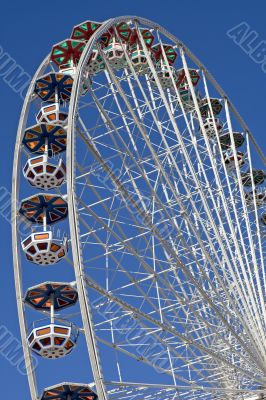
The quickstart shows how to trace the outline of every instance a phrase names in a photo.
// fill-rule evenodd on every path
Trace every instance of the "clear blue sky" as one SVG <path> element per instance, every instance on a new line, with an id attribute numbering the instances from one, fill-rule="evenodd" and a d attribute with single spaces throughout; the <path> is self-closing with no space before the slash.
<path id="1" fill-rule="evenodd" d="M 53 44 L 68 37 L 74 25 L 87 19 L 102 21 L 111 17 L 122 15 L 138 15 L 156 21 L 178 37 L 194 52 L 213 74 L 222 87 L 227 92 L 240 113 L 248 124 L 261 147 L 265 151 L 265 141 L 266 129 L 263 122 L 266 108 L 265 96 L 266 90 L 266 75 L 262 70 L 260 65 L 256 63 L 226 35 L 227 30 L 244 21 L 258 34 L 260 40 L 266 40 L 266 32 L 265 17 L 266 5 L 259 1 L 225 0 L 221 2 L 206 1 L 148 0 L 137 0 L 130 2 L 119 0 L 84 1 L 54 0 L 45 2 L 29 0 L 23 1 L 14 0 L 2 2 L 0 21 L 0 45 L 31 76 Z M 0 291 L 1 295 L 0 334 L 0 366 L 2 387 L 1 392 L 2 398 L 10 392 L 10 385 L 13 399 L 28 399 L 29 395 L 26 378 L 1 355 L 1 327 L 4 326 L 19 339 L 19 334 L 13 277 L 10 224 L 0 215 L 1 259 Z M 17 125 L 22 104 L 22 99 L 7 86 L 0 76 L 1 94 L 1 131 L 2 143 L 0 147 L 0 186 L 10 190 L 14 147 L 16 138 Z M 80 362 L 75 366 L 76 376 L 83 367 Z M 64 363 L 61 362 L 62 374 L 64 374 Z"/>

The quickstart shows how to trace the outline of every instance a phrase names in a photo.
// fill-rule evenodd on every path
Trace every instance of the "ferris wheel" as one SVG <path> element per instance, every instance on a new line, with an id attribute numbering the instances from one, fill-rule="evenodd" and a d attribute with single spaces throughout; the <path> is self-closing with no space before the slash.
<path id="1" fill-rule="evenodd" d="M 13 191 L 13 254 L 19 320 L 30 391 L 32 400 L 157 399 L 262 399 L 266 392 L 266 282 L 264 265 L 266 221 L 265 159 L 248 128 L 225 94 L 208 71 L 183 43 L 157 24 L 142 18 L 125 16 L 102 22 L 86 21 L 74 27 L 70 38 L 54 45 L 34 76 L 28 91 L 21 114 L 14 158 Z"/>

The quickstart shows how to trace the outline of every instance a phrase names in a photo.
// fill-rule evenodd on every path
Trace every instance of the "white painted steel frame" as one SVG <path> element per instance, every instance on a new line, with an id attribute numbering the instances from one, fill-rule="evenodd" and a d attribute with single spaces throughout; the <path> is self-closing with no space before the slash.
<path id="1" fill-rule="evenodd" d="M 153 29 L 157 32 L 160 44 L 160 32 L 180 48 L 185 72 L 193 98 L 197 114 L 208 152 L 212 154 L 199 108 L 194 88 L 192 84 L 186 61 L 185 55 L 189 56 L 194 63 L 198 65 L 204 75 L 213 85 L 225 101 L 227 121 L 232 143 L 233 141 L 233 133 L 230 118 L 229 108 L 234 115 L 256 149 L 265 165 L 266 160 L 248 128 L 228 98 L 205 67 L 199 61 L 185 46 L 182 42 L 178 40 L 164 29 L 151 21 L 137 17 L 125 16 L 106 21 L 95 33 L 87 44 L 79 63 L 73 87 L 69 111 L 67 158 L 67 187 L 69 211 L 69 219 L 74 267 L 82 317 L 85 335 L 97 392 L 100 400 L 108 399 L 96 340 L 102 341 L 95 334 L 90 307 L 90 303 L 87 293 L 87 285 L 96 289 L 100 293 L 118 303 L 121 302 L 86 276 L 83 265 L 81 244 L 82 240 L 79 233 L 78 212 L 80 200 L 76 198 L 75 191 L 75 153 L 76 125 L 81 84 L 82 74 L 85 68 L 94 45 L 103 32 L 118 22 L 135 20 L 137 29 L 139 23 Z M 47 64 L 48 59 L 45 59 L 35 75 L 27 94 L 21 115 L 18 131 L 14 161 L 12 205 L 14 269 L 20 327 L 30 389 L 32 399 L 37 400 L 38 393 L 30 353 L 26 341 L 26 323 L 24 309 L 21 276 L 18 226 L 17 206 L 19 199 L 19 185 L 21 141 L 25 126 L 35 80 L 39 77 Z M 252 328 L 252 324 L 258 327 L 261 337 L 264 333 L 259 304 L 264 304 L 263 312 L 265 317 L 265 304 L 258 274 L 258 268 L 256 268 L 256 279 L 260 293 L 254 297 L 254 301 L 251 305 L 246 302 L 243 286 L 235 279 L 238 294 L 242 300 L 248 315 L 247 320 L 242 320 L 248 334 L 255 342 L 257 349 L 256 355 L 252 351 L 247 344 L 243 343 L 247 351 L 263 369 L 265 361 L 265 349 L 261 341 Z M 183 149 L 186 160 L 189 166 L 189 158 L 186 152 L 186 148 L 183 142 L 164 91 L 162 89 L 152 62 L 141 35 L 140 39 L 152 73 L 156 82 L 159 92 L 177 137 Z M 110 82 L 115 82 L 118 92 L 127 104 L 135 123 L 139 128 L 147 145 L 149 144 L 145 137 L 145 133 L 139 123 L 134 111 L 125 97 L 117 79 L 105 59 L 107 68 L 106 75 Z M 212 218 L 212 213 L 202 195 L 202 201 L 217 238 L 220 242 L 222 252 L 229 266 L 230 261 L 224 247 L 223 242 Z M 254 241 L 251 235 L 250 224 L 247 213 L 243 190 L 241 196 L 247 230 L 251 243 Z M 227 218 L 239 257 L 241 250 L 236 237 L 234 228 L 231 223 L 229 212 L 226 211 Z M 260 245 L 261 262 L 263 258 L 256 203 L 254 198 L 254 205 L 258 230 L 257 234 Z M 141 117 L 137 98 L 134 94 L 134 89 L 130 82 L 131 77 L 127 76 L 139 117 Z M 201 289 L 191 274 L 189 277 L 209 304 L 210 300 Z M 234 158 L 237 169 L 237 177 L 241 188 L 241 182 L 240 171 L 238 166 L 236 152 L 234 148 Z M 163 56 L 173 83 L 173 76 L 163 49 Z M 218 173 L 215 177 L 217 185 L 222 193 L 223 189 Z M 165 174 L 151 146 L 150 148 L 162 174 Z M 253 296 L 255 288 L 252 281 L 248 286 L 249 293 Z M 216 359 L 227 363 L 223 358 L 209 350 L 210 354 Z M 204 78 L 205 90 L 209 107 L 210 99 L 206 82 Z M 170 254 L 179 262 L 175 254 L 170 249 L 168 244 L 164 243 Z M 200 243 L 201 240 L 191 223 L 190 227 Z M 237 214 L 236 208 L 232 193 L 230 193 L 235 214 Z M 240 226 L 237 226 L 242 240 L 242 248 L 245 248 Z M 138 82 L 138 78 L 129 62 L 134 79 Z M 226 198 L 222 195 L 223 206 L 227 211 Z M 190 168 L 196 182 L 197 177 L 191 164 Z M 171 189 L 172 185 L 166 175 L 163 176 Z M 253 251 L 252 256 L 255 266 L 257 266 L 256 256 Z M 241 268 L 242 274 L 246 274 L 245 267 L 242 263 Z M 229 179 L 225 165 L 223 163 L 226 179 Z M 217 310 L 221 318 L 230 330 L 227 322 Z M 151 228 L 155 233 L 156 229 L 151 219 Z M 163 138 L 163 130 L 157 125 L 158 130 Z M 215 391 L 215 388 L 202 388 L 202 390 Z M 130 304 L 123 303 L 123 306 L 130 310 Z M 187 118 L 182 105 L 181 107 L 183 117 Z M 204 168 L 199 155 L 199 162 L 203 172 Z M 119 102 L 113 90 L 114 97 L 119 108 Z M 108 120 L 108 116 L 102 108 L 102 114 Z M 112 179 L 119 185 L 118 179 L 114 175 Z M 236 264 L 231 276 L 235 277 L 234 270 L 238 270 Z M 211 262 L 207 251 L 204 256 Z M 176 89 L 176 96 L 180 101 L 180 95 Z M 176 202 L 183 206 L 177 196 Z M 169 328 L 175 335 L 180 336 L 179 332 L 174 332 Z M 216 172 L 215 160 L 212 168 Z M 203 347 L 203 353 L 208 353 L 207 349 Z M 130 130 L 124 118 L 125 127 Z M 158 286 L 158 300 L 161 294 Z M 151 320 L 151 316 L 141 316 Z M 215 119 L 212 111 L 211 113 L 211 119 Z M 159 321 L 153 323 L 160 327 Z M 98 161 L 105 167 L 103 160 Z M 217 140 L 219 134 L 215 128 Z M 148 109 L 150 102 L 146 99 Z M 109 175 L 112 176 L 112 171 L 108 170 Z M 252 187 L 254 190 L 254 183 L 252 177 Z M 133 311 L 137 314 L 141 312 L 137 310 Z M 96 105 L 98 100 L 94 95 Z M 219 146 L 220 155 L 223 152 Z M 95 156 L 99 158 L 94 148 Z M 165 206 L 161 205 L 167 214 Z M 170 159 L 171 151 L 168 147 Z M 81 205 L 86 209 L 86 204 Z M 222 237 L 226 236 L 225 230 Z M 232 393 L 232 388 L 227 390 Z M 175 228 L 177 223 L 173 221 Z M 213 247 L 214 254 L 217 251 Z M 191 311 L 194 305 L 190 305 Z M 175 376 L 172 370 L 173 380 Z M 98 102 L 99 109 L 102 107 Z M 89 139 L 84 137 L 85 142 Z M 171 162 L 175 163 L 174 157 Z M 210 306 L 215 308 L 214 303 Z M 218 388 L 222 391 L 227 389 Z M 164 141 L 166 148 L 168 144 Z M 179 263 L 181 269 L 184 267 Z M 142 385 L 136 383 L 131 385 Z M 128 55 L 125 54 L 128 62 Z M 242 340 L 237 336 L 238 341 Z M 198 348 L 202 348 L 199 343 Z M 217 271 L 217 280 L 219 276 Z M 148 300 L 147 296 L 143 293 Z"/>

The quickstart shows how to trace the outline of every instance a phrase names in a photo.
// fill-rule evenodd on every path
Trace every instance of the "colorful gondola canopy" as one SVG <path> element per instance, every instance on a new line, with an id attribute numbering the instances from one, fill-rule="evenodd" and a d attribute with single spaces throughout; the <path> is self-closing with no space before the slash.
<path id="1" fill-rule="evenodd" d="M 214 115 L 218 115 L 221 111 L 223 107 L 219 99 L 215 98 L 210 98 L 210 102 L 212 110 Z M 204 117 L 211 116 L 208 100 L 207 98 L 203 98 L 200 105 L 200 111 L 202 116 Z"/>
<path id="2" fill-rule="evenodd" d="M 174 64 L 177 58 L 177 53 L 174 49 L 173 46 L 166 44 L 162 44 L 162 46 L 159 44 L 155 44 L 157 45 L 152 46 L 151 49 L 156 61 L 159 61 L 160 59 L 164 61 L 164 57 L 163 50 L 164 48 L 165 55 L 170 65 Z"/>
<path id="3" fill-rule="evenodd" d="M 36 80 L 34 91 L 43 101 L 47 101 L 52 102 L 56 101 L 58 95 L 58 101 L 69 101 L 70 99 L 73 83 L 73 79 L 70 75 L 59 73 L 50 73 L 43 76 Z"/>
<path id="4" fill-rule="evenodd" d="M 78 298 L 78 294 L 75 288 L 72 287 L 69 283 L 55 282 L 45 282 L 38 285 L 32 287 L 28 289 L 25 295 L 25 302 L 32 307 L 38 310 L 50 310 L 53 302 L 54 310 L 61 310 L 67 307 L 73 306 L 77 302 Z"/>
<path id="5" fill-rule="evenodd" d="M 75 383 L 62 383 L 45 389 L 42 395 L 41 400 L 97 400 L 98 396 L 92 390 L 88 385 L 79 384 Z"/>
<path id="6" fill-rule="evenodd" d="M 91 37 L 101 25 L 101 23 L 93 21 L 86 21 L 78 25 L 74 26 L 71 36 L 71 39 L 77 40 L 81 40 L 88 41 Z"/>
<path id="7" fill-rule="evenodd" d="M 23 200 L 22 199 L 21 205 L 19 210 L 20 214 L 33 223 L 43 224 L 46 217 L 46 223 L 49 225 L 56 223 L 66 218 L 68 214 L 68 207 L 67 203 L 60 195 L 54 194 L 41 194 L 39 193 Z"/>
<path id="8" fill-rule="evenodd" d="M 43 154 L 45 151 L 46 144 L 48 149 L 48 154 L 57 154 L 61 152 L 66 150 L 67 138 L 67 134 L 64 128 L 59 125 L 55 125 L 49 124 L 41 123 L 26 129 L 24 135 L 22 142 L 29 152 L 39 154 Z"/>
<path id="9" fill-rule="evenodd" d="M 51 53 L 51 59 L 55 64 L 59 66 L 62 65 L 67 65 L 73 63 L 74 65 L 78 64 L 80 58 L 83 51 L 85 47 L 85 45 L 84 41 L 80 41 L 68 39 L 65 40 L 53 46 Z"/>

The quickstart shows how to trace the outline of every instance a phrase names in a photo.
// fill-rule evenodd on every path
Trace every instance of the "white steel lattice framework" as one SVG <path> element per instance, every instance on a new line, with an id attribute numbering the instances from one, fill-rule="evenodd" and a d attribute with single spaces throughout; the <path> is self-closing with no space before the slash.
<path id="1" fill-rule="evenodd" d="M 67 260 L 75 271 L 74 285 L 78 291 L 80 324 L 78 328 L 85 339 L 93 376 L 87 376 L 87 382 L 94 380 L 95 389 L 100 399 L 225 399 L 262 398 L 266 385 L 265 242 L 264 208 L 265 190 L 263 184 L 265 159 L 249 130 L 225 94 L 207 70 L 182 42 L 154 23 L 139 17 L 122 17 L 105 21 L 88 40 L 73 74 L 74 79 L 70 101 L 64 105 L 68 113 L 66 157 L 67 184 L 56 189 L 57 194 L 66 195 L 68 206 L 69 244 L 71 252 Z M 29 382 L 32 399 L 36 400 L 43 387 L 38 387 L 28 342 L 28 317 L 24 299 L 24 256 L 20 251 L 22 217 L 19 213 L 20 201 L 25 195 L 21 175 L 23 160 L 29 157 L 22 145 L 23 136 L 33 114 L 40 106 L 34 92 L 36 80 L 55 69 L 48 56 L 39 68 L 28 91 L 21 116 L 14 159 L 13 192 L 13 244 L 15 277 L 20 325 Z M 137 70 L 129 45 L 116 33 L 120 22 L 126 23 L 136 36 L 144 67 Z M 115 39 L 122 67 L 113 61 L 109 50 L 100 45 L 101 36 L 108 30 Z M 92 52 L 97 50 L 103 65 L 101 72 L 87 74 Z M 159 62 L 142 34 L 144 28 L 149 30 L 155 38 L 160 55 Z M 177 54 L 176 62 L 169 59 L 166 44 L 172 47 Z M 199 75 L 199 82 L 193 82 L 191 71 Z M 59 322 L 63 317 L 58 313 L 56 317 Z"/>

